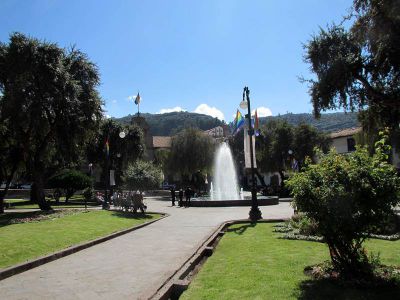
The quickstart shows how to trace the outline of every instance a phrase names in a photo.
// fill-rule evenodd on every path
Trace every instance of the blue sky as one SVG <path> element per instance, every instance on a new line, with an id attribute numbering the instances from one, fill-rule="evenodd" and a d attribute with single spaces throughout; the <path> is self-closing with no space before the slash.
<path id="1" fill-rule="evenodd" d="M 312 108 L 306 85 L 298 82 L 298 76 L 310 77 L 309 68 L 302 60 L 304 52 L 302 46 L 320 26 L 324 27 L 334 21 L 338 23 L 351 6 L 352 0 L 310 0 L 294 1 L 262 0 L 258 1 L 214 0 L 181 1 L 167 0 L 161 1 L 39 0 L 0 0 L 0 41 L 7 42 L 10 33 L 17 31 L 67 47 L 74 44 L 85 53 L 98 65 L 101 75 L 100 93 L 105 102 L 106 114 L 117 118 L 137 111 L 130 97 L 140 91 L 142 102 L 140 107 L 142 112 L 158 113 L 174 109 L 202 112 L 230 121 L 240 102 L 244 85 L 250 86 L 252 108 L 259 108 L 259 115 L 272 114 L 311 112 Z"/>

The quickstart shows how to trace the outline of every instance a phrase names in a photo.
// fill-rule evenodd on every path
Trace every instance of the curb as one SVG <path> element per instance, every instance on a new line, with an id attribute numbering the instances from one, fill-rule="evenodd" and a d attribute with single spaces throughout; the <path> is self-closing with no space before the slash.
<path id="1" fill-rule="evenodd" d="M 153 213 L 162 215 L 160 218 L 140 224 L 130 228 L 121 230 L 100 238 L 69 247 L 54 253 L 50 254 L 22 263 L 0 270 L 0 281 L 7 278 L 12 276 L 29 270 L 42 265 L 61 258 L 75 253 L 90 247 L 112 239 L 141 228 L 163 219 L 170 215 L 166 213 L 156 212 L 150 212 Z"/>
<path id="2" fill-rule="evenodd" d="M 182 293 L 186 290 L 195 276 L 207 259 L 207 258 L 211 256 L 219 242 L 225 233 L 228 227 L 235 224 L 252 223 L 249 219 L 240 219 L 238 220 L 234 220 L 223 222 L 209 237 L 204 240 L 194 254 L 186 261 L 183 264 L 175 273 L 168 278 L 156 292 L 147 299 L 158 300 L 178 299 Z M 258 223 L 267 223 L 282 222 L 289 219 L 276 218 L 278 219 L 262 219 L 256 222 Z"/>

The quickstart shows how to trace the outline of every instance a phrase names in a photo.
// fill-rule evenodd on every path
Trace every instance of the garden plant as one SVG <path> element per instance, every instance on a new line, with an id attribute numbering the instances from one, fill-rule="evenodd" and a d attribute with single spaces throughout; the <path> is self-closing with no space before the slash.
<path id="1" fill-rule="evenodd" d="M 322 155 L 318 164 L 308 164 L 303 168 L 303 172 L 297 173 L 288 180 L 287 185 L 291 188 L 294 199 L 294 205 L 309 218 L 316 222 L 317 233 L 323 237 L 328 246 L 333 268 L 342 278 L 371 278 L 374 273 L 373 266 L 362 244 L 370 234 L 393 213 L 394 207 L 398 204 L 400 199 L 399 195 L 400 179 L 396 174 L 395 169 L 388 163 L 390 147 L 386 145 L 387 133 L 380 132 L 381 140 L 376 143 L 375 155 L 370 156 L 366 148 L 359 148 L 353 153 L 346 155 L 340 155 L 332 151 L 326 155 Z"/>

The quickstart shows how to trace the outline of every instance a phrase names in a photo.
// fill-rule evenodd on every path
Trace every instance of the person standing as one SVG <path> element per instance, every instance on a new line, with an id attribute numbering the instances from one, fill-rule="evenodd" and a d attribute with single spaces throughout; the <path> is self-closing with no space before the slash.
<path id="1" fill-rule="evenodd" d="M 183 205 L 183 192 L 182 188 L 180 188 L 179 193 L 179 206 L 182 207 Z"/>
<path id="2" fill-rule="evenodd" d="M 192 191 L 190 187 L 186 187 L 188 188 L 185 191 L 185 195 L 186 201 L 185 206 L 188 207 L 190 206 L 190 202 L 192 194 Z"/>
<path id="3" fill-rule="evenodd" d="M 171 191 L 171 194 L 172 206 L 175 206 L 175 200 L 176 196 L 175 193 L 175 189 L 173 186 L 170 191 Z"/>

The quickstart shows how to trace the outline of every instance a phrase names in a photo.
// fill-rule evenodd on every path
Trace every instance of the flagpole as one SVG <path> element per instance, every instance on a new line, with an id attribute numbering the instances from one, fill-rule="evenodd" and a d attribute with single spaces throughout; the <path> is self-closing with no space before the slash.
<path id="1" fill-rule="evenodd" d="M 250 92 L 247 86 L 244 88 L 243 97 L 243 103 L 245 100 L 245 96 L 246 96 L 248 112 L 248 121 L 249 131 L 248 129 L 249 138 L 250 146 L 249 144 L 250 150 L 251 173 L 252 181 L 252 188 L 251 192 L 252 196 L 252 205 L 251 209 L 249 213 L 249 217 L 252 221 L 256 221 L 262 218 L 261 212 L 258 206 L 257 195 L 257 190 L 255 178 L 254 161 L 253 154 L 254 156 L 253 142 L 252 138 L 255 131 L 252 129 L 251 120 L 251 111 L 250 98 L 249 96 Z"/>

